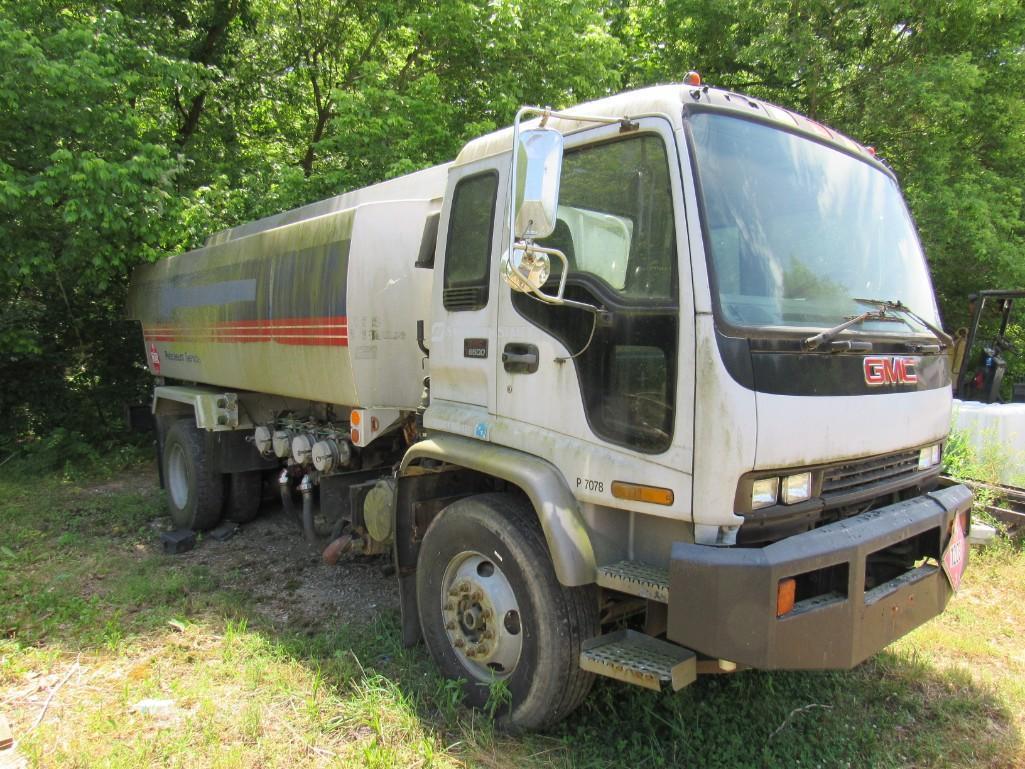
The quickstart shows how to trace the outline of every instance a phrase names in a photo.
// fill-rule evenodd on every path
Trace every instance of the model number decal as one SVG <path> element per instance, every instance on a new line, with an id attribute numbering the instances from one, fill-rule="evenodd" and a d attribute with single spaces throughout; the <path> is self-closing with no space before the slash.
<path id="1" fill-rule="evenodd" d="M 604 493 L 604 481 L 596 480 L 578 477 L 576 479 L 576 487 L 586 491 Z"/>

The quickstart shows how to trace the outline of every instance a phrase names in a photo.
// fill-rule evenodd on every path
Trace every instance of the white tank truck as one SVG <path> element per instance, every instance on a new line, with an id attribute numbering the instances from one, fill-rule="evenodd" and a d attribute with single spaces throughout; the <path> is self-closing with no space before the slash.
<path id="1" fill-rule="evenodd" d="M 628 92 L 562 112 L 523 107 L 512 127 L 467 143 L 455 161 L 218 233 L 204 247 L 137 269 L 131 286 L 131 316 L 141 321 L 158 426 L 162 479 L 176 525 L 200 529 L 256 515 L 262 476 L 274 472 L 286 506 L 304 510 L 309 535 L 326 518 L 367 552 L 391 552 L 397 575 L 404 642 L 423 640 L 444 675 L 465 679 L 467 702 L 480 705 L 497 678 L 512 694 L 503 719 L 512 729 L 544 728 L 579 706 L 597 673 L 655 689 L 688 686 L 698 674 L 739 670 L 851 668 L 944 609 L 965 569 L 971 495 L 964 486 L 936 487 L 951 410 L 950 366 L 927 265 L 893 172 L 868 149 L 816 122 L 760 100 L 705 86 L 693 72 L 684 83 Z"/>

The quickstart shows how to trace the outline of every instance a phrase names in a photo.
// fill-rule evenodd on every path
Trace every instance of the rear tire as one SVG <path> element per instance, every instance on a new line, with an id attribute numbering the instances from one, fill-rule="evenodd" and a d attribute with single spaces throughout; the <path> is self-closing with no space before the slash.
<path id="1" fill-rule="evenodd" d="M 206 455 L 204 437 L 196 427 L 191 418 L 174 421 L 166 435 L 163 449 L 164 475 L 168 498 L 169 512 L 177 529 L 207 530 L 217 525 L 221 518 L 225 491 L 224 476 L 210 468 Z"/>
<path id="2" fill-rule="evenodd" d="M 416 576 L 419 613 L 424 639 L 433 659 L 446 677 L 466 680 L 463 699 L 470 707 L 487 707 L 496 680 L 502 681 L 509 700 L 496 711 L 500 727 L 513 732 L 548 728 L 564 718 L 586 698 L 594 677 L 579 667 L 581 642 L 599 633 L 597 588 L 593 585 L 571 588 L 559 584 L 545 539 L 533 509 L 527 502 L 508 494 L 485 494 L 462 499 L 448 506 L 430 524 L 420 549 Z"/>
<path id="3" fill-rule="evenodd" d="M 224 517 L 231 522 L 240 523 L 247 523 L 255 519 L 259 513 L 262 493 L 262 471 L 250 471 L 235 473 L 225 474 L 225 496 Z"/>

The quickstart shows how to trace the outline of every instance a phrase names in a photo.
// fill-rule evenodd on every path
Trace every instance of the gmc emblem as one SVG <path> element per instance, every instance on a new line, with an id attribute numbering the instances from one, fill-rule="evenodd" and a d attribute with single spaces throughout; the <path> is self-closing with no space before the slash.
<path id="1" fill-rule="evenodd" d="M 866 356 L 864 360 L 864 375 L 866 383 L 870 386 L 875 386 L 893 384 L 917 384 L 918 380 L 916 368 L 919 361 L 918 357 L 900 356 Z"/>

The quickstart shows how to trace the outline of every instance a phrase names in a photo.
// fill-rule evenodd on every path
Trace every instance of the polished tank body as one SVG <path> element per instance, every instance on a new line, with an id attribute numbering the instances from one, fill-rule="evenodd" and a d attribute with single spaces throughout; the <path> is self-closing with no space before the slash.
<path id="1" fill-rule="evenodd" d="M 439 166 L 216 234 L 203 247 L 137 268 L 133 275 L 129 295 L 129 316 L 142 322 L 147 364 L 154 376 L 352 407 L 415 408 L 420 400 L 424 372 L 416 335 L 417 321 L 430 322 L 431 268 L 415 267 L 429 216 L 440 209 L 447 168 Z"/>

